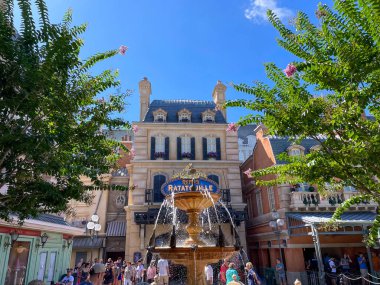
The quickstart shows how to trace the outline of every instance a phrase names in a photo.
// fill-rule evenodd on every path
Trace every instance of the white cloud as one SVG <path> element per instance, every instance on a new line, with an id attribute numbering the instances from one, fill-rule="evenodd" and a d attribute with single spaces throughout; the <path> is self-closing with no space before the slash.
<path id="1" fill-rule="evenodd" d="M 257 21 L 255 22 L 267 21 L 267 10 L 271 10 L 282 20 L 287 19 L 293 16 L 294 15 L 293 11 L 285 7 L 278 7 L 278 5 L 277 0 L 251 0 L 250 7 L 245 10 L 245 17 L 250 20 Z"/>

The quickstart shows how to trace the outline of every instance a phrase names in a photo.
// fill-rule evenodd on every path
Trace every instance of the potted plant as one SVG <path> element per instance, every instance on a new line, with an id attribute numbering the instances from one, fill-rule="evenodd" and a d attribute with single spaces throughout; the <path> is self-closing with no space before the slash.
<path id="1" fill-rule="evenodd" d="M 208 152 L 207 155 L 208 159 L 211 160 L 215 160 L 217 157 L 217 153 L 215 152 Z"/>
<path id="2" fill-rule="evenodd" d="M 191 159 L 191 155 L 192 156 L 190 152 L 183 152 L 181 155 L 182 159 Z"/>
<path id="3" fill-rule="evenodd" d="M 165 155 L 165 152 L 156 152 L 155 151 L 154 156 L 156 160 L 159 159 L 164 159 Z"/>

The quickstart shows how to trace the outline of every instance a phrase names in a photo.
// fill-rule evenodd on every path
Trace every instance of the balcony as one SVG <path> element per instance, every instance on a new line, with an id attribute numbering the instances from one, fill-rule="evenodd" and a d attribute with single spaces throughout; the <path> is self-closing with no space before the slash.
<path id="1" fill-rule="evenodd" d="M 358 192 L 340 192 L 329 194 L 325 197 L 321 197 L 320 193 L 314 192 L 305 192 L 293 192 L 289 193 L 290 197 L 290 209 L 297 211 L 330 210 L 334 210 L 341 204 L 346 200 L 358 194 Z M 372 201 L 367 201 L 362 203 L 356 204 L 349 209 L 353 210 L 376 210 L 377 204 Z"/>

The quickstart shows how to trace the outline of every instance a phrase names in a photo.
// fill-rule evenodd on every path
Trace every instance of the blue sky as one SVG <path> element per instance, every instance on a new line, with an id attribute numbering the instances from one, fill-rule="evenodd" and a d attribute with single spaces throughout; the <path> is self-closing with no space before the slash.
<path id="1" fill-rule="evenodd" d="M 276 42 L 277 32 L 265 19 L 265 11 L 269 8 L 274 9 L 287 23 L 300 9 L 313 17 L 319 1 L 311 0 L 218 0 L 191 1 L 187 0 L 106 0 L 47 0 L 51 22 L 59 22 L 67 9 L 72 8 L 74 24 L 87 23 L 89 28 L 83 36 L 85 44 L 82 54 L 83 58 L 98 52 L 117 48 L 123 44 L 129 48 L 125 56 L 119 55 L 97 66 L 94 73 L 107 68 L 119 69 L 122 88 L 136 90 L 128 100 L 128 105 L 123 117 L 130 121 L 138 120 L 139 105 L 138 82 L 146 75 L 151 82 L 153 94 L 150 99 L 188 99 L 211 100 L 211 93 L 217 81 L 249 84 L 257 80 L 266 81 L 263 63 L 268 62 L 275 62 L 281 69 L 296 58 L 281 49 Z M 237 121 L 239 117 L 247 113 L 245 110 L 228 109 L 228 121 Z M 248 98 L 246 94 L 238 93 L 230 87 L 227 90 L 227 99 Z M 330 0 L 326 3 L 332 5 Z"/>

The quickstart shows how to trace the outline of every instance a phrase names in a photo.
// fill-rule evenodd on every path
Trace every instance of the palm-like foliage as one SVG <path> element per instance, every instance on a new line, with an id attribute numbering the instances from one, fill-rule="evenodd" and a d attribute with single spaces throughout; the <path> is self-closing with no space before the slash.
<path id="1" fill-rule="evenodd" d="M 235 89 L 253 96 L 248 100 L 228 101 L 227 106 L 242 106 L 256 113 L 241 119 L 240 124 L 245 124 L 253 122 L 265 124 L 271 133 L 281 136 L 291 136 L 296 141 L 307 137 L 313 138 L 321 144 L 322 149 L 299 158 L 290 158 L 284 153 L 281 159 L 288 159 L 289 163 L 254 172 L 259 184 L 275 184 L 283 182 L 292 183 L 306 181 L 318 185 L 319 191 L 326 191 L 326 181 L 334 189 L 340 189 L 345 185 L 353 185 L 364 195 L 352 199 L 369 198 L 379 203 L 380 199 L 380 130 L 379 126 L 380 116 L 380 36 L 379 32 L 380 22 L 380 2 L 376 0 L 350 0 L 340 1 L 336 0 L 334 10 L 320 4 L 316 14 L 320 21 L 319 25 L 312 24 L 307 15 L 299 12 L 294 22 L 295 31 L 285 26 L 272 11 L 268 12 L 269 20 L 280 33 L 279 45 L 297 57 L 300 61 L 292 63 L 298 69 L 294 75 L 288 77 L 274 63 L 265 66 L 269 78 L 273 81 L 273 85 L 258 83 L 253 86 L 235 85 Z M 334 215 L 334 219 L 338 219 L 344 209 L 348 209 L 353 201 L 347 200 Z M 369 241 L 374 243 L 380 219 L 372 227 Z M 275 180 L 267 181 L 263 177 L 268 174 L 277 174 Z M 373 117 L 369 119 L 363 119 L 362 112 L 370 112 Z"/>
<path id="2" fill-rule="evenodd" d="M 89 71 L 99 61 L 109 58 L 117 54 L 117 50 L 97 54 L 84 61 L 80 59 L 79 54 L 83 43 L 79 36 L 86 30 L 85 25 L 71 27 L 71 12 L 67 12 L 61 24 L 50 24 L 46 6 L 43 0 L 35 0 L 39 16 L 39 24 L 34 23 L 30 2 L 26 0 L 18 1 L 21 12 L 22 21 L 20 30 L 16 32 L 13 27 L 13 1 L 7 0 L 4 11 L 0 11 L 0 78 L 0 187 L 9 189 L 0 193 L 0 218 L 8 219 L 10 213 L 16 213 L 22 219 L 30 215 L 35 215 L 41 212 L 57 212 L 65 210 L 70 199 L 85 200 L 89 198 L 85 188 L 80 179 L 82 175 L 89 177 L 96 185 L 100 185 L 99 175 L 106 173 L 114 166 L 118 156 L 114 149 L 124 146 L 107 138 L 105 133 L 99 130 L 106 128 L 114 129 L 128 124 L 111 114 L 122 111 L 126 94 L 120 92 L 110 96 L 109 100 L 97 100 L 96 96 L 108 89 L 118 87 L 117 73 L 107 69 L 98 75 L 91 75 Z M 46 176 L 53 177 L 52 181 L 48 182 Z"/>

